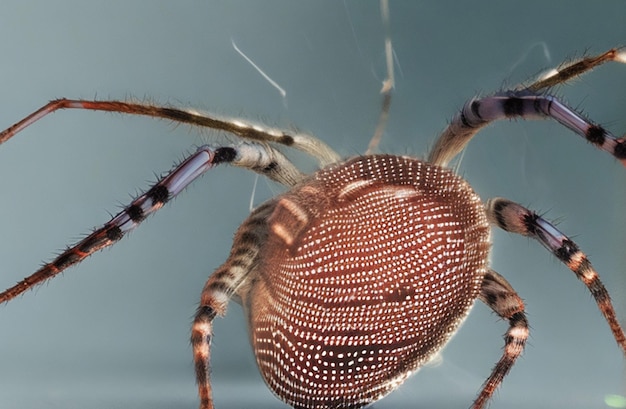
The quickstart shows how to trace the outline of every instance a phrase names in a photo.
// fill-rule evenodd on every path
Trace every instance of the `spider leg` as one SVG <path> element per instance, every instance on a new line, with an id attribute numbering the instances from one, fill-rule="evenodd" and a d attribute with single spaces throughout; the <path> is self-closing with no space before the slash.
<path id="1" fill-rule="evenodd" d="M 626 336 L 617 318 L 608 292 L 600 280 L 598 274 L 586 256 L 571 239 L 558 230 L 555 226 L 532 211 L 518 204 L 503 198 L 493 198 L 487 204 L 487 215 L 491 222 L 504 230 L 536 239 L 562 262 L 587 286 L 609 326 L 618 345 L 626 356 Z"/>
<path id="2" fill-rule="evenodd" d="M 248 289 L 252 286 L 248 276 L 258 261 L 260 249 L 260 244 L 267 238 L 266 221 L 274 209 L 273 203 L 266 203 L 256 209 L 238 230 L 235 236 L 233 246 L 228 260 L 209 277 L 203 289 L 199 306 L 192 326 L 191 337 L 200 402 L 200 409 L 213 409 L 212 390 L 210 380 L 210 349 L 212 336 L 213 320 L 217 315 L 223 316 L 226 312 L 227 303 L 235 296 L 241 301 L 245 308 L 253 308 L 246 305 Z"/>
<path id="3" fill-rule="evenodd" d="M 253 170 L 287 186 L 292 186 L 304 177 L 291 162 L 279 152 L 267 145 L 248 142 L 235 147 L 216 147 L 203 146 L 150 188 L 147 192 L 137 197 L 126 207 L 102 226 L 96 229 L 86 237 L 64 251 L 52 261 L 44 265 L 34 273 L 0 294 L 0 303 L 7 302 L 31 288 L 55 276 L 71 266 L 80 262 L 95 252 L 112 245 L 137 226 L 149 215 L 160 209 L 164 204 L 177 195 L 200 175 L 219 164 L 226 163 Z"/>
<path id="4" fill-rule="evenodd" d="M 383 85 L 380 92 L 383 96 L 379 118 L 375 131 L 369 143 L 365 155 L 373 154 L 379 145 L 383 135 L 389 116 L 392 98 L 392 91 L 395 85 L 394 72 L 393 48 L 390 30 L 389 4 L 388 0 L 380 0 L 381 15 L 385 31 L 385 55 L 387 76 L 383 81 Z"/>
<path id="5" fill-rule="evenodd" d="M 479 394 L 473 404 L 472 409 L 480 409 L 484 407 L 522 352 L 529 334 L 528 323 L 524 311 L 524 305 L 522 300 L 511 286 L 503 277 L 493 270 L 489 270 L 483 280 L 479 298 L 499 316 L 509 321 L 509 328 L 505 335 L 505 348 L 502 356 L 483 385 Z"/>
<path id="6" fill-rule="evenodd" d="M 593 63 L 575 63 L 564 68 L 555 74 L 526 88 L 502 92 L 490 96 L 474 98 L 467 102 L 439 137 L 429 155 L 428 161 L 445 167 L 481 129 L 497 120 L 519 118 L 528 120 L 551 118 L 578 134 L 597 147 L 606 151 L 622 162 L 626 167 L 626 137 L 617 138 L 601 126 L 588 120 L 553 96 L 536 93 L 553 83 L 560 83 L 595 67 L 611 56 L 611 61 L 626 62 L 626 51 L 611 50 L 605 54 L 583 60 L 597 61 Z"/>
<path id="7" fill-rule="evenodd" d="M 293 147 L 306 153 L 316 158 L 322 167 L 338 161 L 341 157 L 326 144 L 317 138 L 300 132 L 288 133 L 282 130 L 262 126 L 237 119 L 227 118 L 222 118 L 192 110 L 187 110 L 173 107 L 152 105 L 148 103 L 98 100 L 94 101 L 82 100 L 59 99 L 50 102 L 0 133 L 0 145 L 30 125 L 48 115 L 58 110 L 69 109 L 79 109 L 112 112 L 166 119 L 179 123 L 183 123 L 227 132 L 248 140 L 254 140 L 267 143 L 275 143 Z"/>
<path id="8" fill-rule="evenodd" d="M 622 48 L 614 48 L 602 54 L 594 56 L 586 57 L 580 59 L 563 65 L 555 69 L 544 75 L 539 79 L 524 88 L 534 92 L 538 92 L 545 89 L 564 83 L 574 78 L 584 74 L 607 62 L 619 62 L 626 63 L 626 49 Z"/>

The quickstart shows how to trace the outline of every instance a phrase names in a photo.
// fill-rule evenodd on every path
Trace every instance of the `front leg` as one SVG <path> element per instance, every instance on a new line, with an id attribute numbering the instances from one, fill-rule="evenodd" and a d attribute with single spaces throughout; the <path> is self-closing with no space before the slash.
<path id="1" fill-rule="evenodd" d="M 267 237 L 266 221 L 274 208 L 274 201 L 269 201 L 259 206 L 246 220 L 238 230 L 235 236 L 233 246 L 228 260 L 209 277 L 202 291 L 200 304 L 195 317 L 191 333 L 191 338 L 200 402 L 200 409 L 214 409 L 212 390 L 210 379 L 210 348 L 213 335 L 213 321 L 215 317 L 225 315 L 228 302 L 235 296 L 245 300 L 253 279 L 254 268 L 258 263 L 260 248 Z"/>

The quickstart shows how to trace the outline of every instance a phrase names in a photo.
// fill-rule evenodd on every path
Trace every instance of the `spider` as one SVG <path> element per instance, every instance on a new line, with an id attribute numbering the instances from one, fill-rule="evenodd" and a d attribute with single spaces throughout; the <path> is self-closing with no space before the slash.
<path id="1" fill-rule="evenodd" d="M 229 132 L 241 138 L 241 142 L 230 146 L 203 146 L 110 220 L 29 277 L 0 294 L 0 302 L 6 302 L 118 240 L 179 193 L 199 175 L 218 165 L 229 164 L 252 170 L 290 188 L 287 192 L 258 206 L 238 229 L 229 258 L 207 280 L 192 329 L 192 342 L 202 408 L 213 408 L 209 366 L 213 319 L 224 314 L 229 300 L 239 301 L 247 312 L 255 355 L 266 382 L 281 399 L 296 408 L 356 408 L 365 406 L 388 394 L 443 347 L 478 298 L 509 323 L 504 352 L 472 405 L 482 409 L 523 350 L 529 332 L 522 300 L 502 276 L 490 268 L 487 259 L 490 246 L 490 225 L 536 239 L 576 274 L 590 290 L 620 347 L 626 354 L 626 339 L 615 315 L 610 299 L 592 265 L 571 239 L 533 211 L 502 197 L 483 203 L 466 182 L 446 167 L 479 130 L 496 120 L 508 118 L 552 118 L 626 164 L 626 144 L 545 92 L 551 88 L 608 61 L 625 61 L 624 51 L 616 49 L 563 66 L 556 72 L 525 87 L 470 100 L 439 137 L 426 161 L 394 155 L 368 155 L 343 159 L 321 140 L 305 134 L 281 131 L 176 108 L 136 102 L 61 99 L 51 102 L 0 134 L 1 144 L 34 122 L 59 109 L 85 109 L 158 117 Z M 309 176 L 301 172 L 275 147 L 283 145 L 300 150 L 317 159 L 320 170 Z"/>
<path id="2" fill-rule="evenodd" d="M 224 341 L 224 339 L 219 337 L 221 337 L 221 335 L 216 335 L 218 342 L 221 338 L 223 344 L 229 341 Z M 481 370 L 486 373 L 486 372 L 488 368 L 477 368 L 477 371 L 481 372 Z M 511 274 L 507 271 L 501 271 L 504 273 L 509 274 Z M 226 232 L 227 236 L 230 232 Z M 486 362 L 485 365 L 488 365 L 488 362 Z M 182 202 L 179 202 L 179 204 L 182 204 Z M 493 352 L 498 352 L 497 350 Z M 336 145 L 336 143 L 333 144 Z M 469 397 L 468 400 L 469 402 Z M 523 195 L 522 197 L 524 197 Z M 504 268 L 502 269 L 504 270 Z"/>

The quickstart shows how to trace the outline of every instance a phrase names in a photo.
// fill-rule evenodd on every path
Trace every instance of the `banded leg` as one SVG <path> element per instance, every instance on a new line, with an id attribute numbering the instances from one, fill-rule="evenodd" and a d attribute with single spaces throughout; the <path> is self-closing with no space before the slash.
<path id="1" fill-rule="evenodd" d="M 64 271 L 69 267 L 79 263 L 92 254 L 117 242 L 127 233 L 139 225 L 146 217 L 162 208 L 164 204 L 177 195 L 200 175 L 217 165 L 227 163 L 250 169 L 288 186 L 295 184 L 304 177 L 282 154 L 269 146 L 252 143 L 246 143 L 235 147 L 222 147 L 214 148 L 203 146 L 150 188 L 147 192 L 134 199 L 131 203 L 109 221 L 78 242 L 64 251 L 52 261 L 44 265 L 34 273 L 0 294 L 0 303 L 7 302 L 18 295 Z"/>
<path id="2" fill-rule="evenodd" d="M 483 409 L 495 391 L 523 351 L 529 334 L 528 323 L 525 316 L 523 301 L 507 281 L 495 271 L 491 270 L 484 277 L 479 298 L 499 316 L 509 321 L 509 328 L 505 335 L 505 346 L 503 355 L 492 370 L 491 376 L 487 379 L 473 404 L 472 409 Z"/>
<path id="3" fill-rule="evenodd" d="M 609 61 L 626 63 L 626 49 L 613 49 L 598 56 L 586 58 L 563 67 L 550 75 L 524 88 L 500 93 L 491 96 L 475 98 L 467 102 L 439 137 L 429 155 L 429 162 L 444 166 L 466 147 L 468 142 L 483 128 L 496 120 L 519 118 L 528 120 L 552 118 L 599 148 L 606 151 L 626 165 L 626 137 L 617 138 L 602 127 L 590 121 L 552 96 L 539 93 L 546 88 L 562 83 L 591 70 L 599 65 Z"/>
<path id="4" fill-rule="evenodd" d="M 390 21 L 389 0 L 381 0 L 380 5 L 382 21 L 385 31 L 385 50 L 386 70 L 387 74 L 380 92 L 383 97 L 378 123 L 365 153 L 366 155 L 373 154 L 380 144 L 389 116 L 392 98 L 392 91 L 395 85 L 393 53 L 393 49 L 390 26 Z"/>
<path id="5" fill-rule="evenodd" d="M 274 202 L 266 202 L 256 209 L 238 230 L 235 236 L 233 246 L 228 260 L 212 274 L 206 283 L 202 291 L 200 304 L 195 317 L 191 333 L 191 337 L 200 403 L 200 409 L 214 409 L 210 379 L 210 349 L 212 337 L 213 320 L 217 315 L 224 316 L 228 302 L 234 296 L 245 302 L 246 295 L 251 286 L 250 273 L 257 264 L 260 245 L 267 239 L 266 221 L 274 209 Z"/>
<path id="6" fill-rule="evenodd" d="M 176 122 L 228 132 L 247 140 L 254 140 L 267 143 L 276 143 L 292 147 L 307 153 L 316 158 L 322 167 L 337 162 L 340 158 L 338 154 L 322 141 L 312 136 L 299 132 L 288 133 L 282 130 L 266 127 L 232 118 L 222 118 L 192 110 L 188 110 L 166 106 L 159 106 L 146 103 L 98 100 L 94 101 L 82 100 L 58 99 L 50 102 L 0 133 L 0 145 L 35 122 L 56 111 L 67 109 L 76 109 L 102 111 L 145 116 L 170 120 Z"/>
<path id="7" fill-rule="evenodd" d="M 616 49 L 614 48 L 602 54 L 583 58 L 563 65 L 553 70 L 539 79 L 524 88 L 534 92 L 538 92 L 557 85 L 562 84 L 568 81 L 594 69 L 600 65 L 610 62 L 617 62 L 626 63 L 626 49 L 622 48 Z"/>
<path id="8" fill-rule="evenodd" d="M 494 198 L 487 203 L 487 212 L 489 220 L 504 230 L 536 239 L 562 262 L 587 286 L 609 326 L 618 345 L 626 356 L 626 336 L 617 318 L 608 292 L 600 280 L 598 274 L 586 256 L 571 239 L 558 230 L 555 226 L 532 211 L 518 204 L 503 198 Z"/>

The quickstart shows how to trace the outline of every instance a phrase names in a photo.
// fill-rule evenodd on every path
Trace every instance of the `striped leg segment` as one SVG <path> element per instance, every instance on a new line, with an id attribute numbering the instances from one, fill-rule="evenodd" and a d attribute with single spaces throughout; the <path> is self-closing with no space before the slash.
<path id="1" fill-rule="evenodd" d="M 588 288 L 595 300 L 601 312 L 607 321 L 616 341 L 626 356 L 626 336 L 617 318 L 608 292 L 600 280 L 599 276 L 587 257 L 570 238 L 559 231 L 555 226 L 532 211 L 514 202 L 500 198 L 494 198 L 487 203 L 487 211 L 490 221 L 504 230 L 533 238 L 537 240 L 569 268 Z"/>
<path id="2" fill-rule="evenodd" d="M 154 105 L 146 103 L 118 101 L 99 101 L 60 99 L 50 102 L 20 121 L 0 133 L 0 144 L 5 142 L 30 125 L 48 115 L 58 110 L 71 109 L 77 109 L 112 112 L 166 119 L 179 123 L 183 123 L 227 132 L 248 140 L 276 143 L 289 146 L 307 153 L 317 159 L 321 167 L 336 162 L 341 158 L 330 147 L 315 137 L 299 132 L 288 133 L 284 131 L 242 121 L 238 119 L 222 118 L 192 110 L 188 110 L 171 107 Z"/>
<path id="3" fill-rule="evenodd" d="M 509 328 L 505 335 L 505 348 L 502 356 L 493 369 L 491 375 L 484 384 L 478 396 L 473 404 L 472 409 L 479 409 L 484 408 L 491 397 L 524 349 L 525 344 L 529 334 L 528 323 L 525 316 L 523 301 L 507 281 L 495 271 L 489 270 L 483 281 L 479 298 L 499 316 L 509 321 Z"/>
<path id="4" fill-rule="evenodd" d="M 468 101 L 439 137 L 429 156 L 429 162 L 444 166 L 466 147 L 468 142 L 483 128 L 496 120 L 519 118 L 529 120 L 551 118 L 578 134 L 597 147 L 609 153 L 626 165 L 626 137 L 618 138 L 602 127 L 590 121 L 552 96 L 538 93 L 541 89 L 561 83 L 590 70 L 607 61 L 614 61 L 626 63 L 626 50 L 615 50 L 568 65 L 526 88 L 508 91 L 485 97 L 478 97 Z"/>
<path id="5" fill-rule="evenodd" d="M 212 390 L 210 382 L 210 348 L 213 332 L 213 320 L 216 315 L 215 308 L 209 305 L 203 305 L 198 308 L 192 328 L 191 341 L 194 356 L 196 379 L 198 385 L 200 401 L 200 408 L 205 409 L 213 409 L 214 407 L 212 396 Z M 216 306 L 225 311 L 226 304 Z M 219 298 L 225 298 L 224 296 Z"/>
<path id="6" fill-rule="evenodd" d="M 291 186 L 304 177 L 283 155 L 269 146 L 252 143 L 246 143 L 235 147 L 223 147 L 213 148 L 206 146 L 200 147 L 197 152 L 190 156 L 143 194 L 138 197 L 108 222 L 94 231 L 86 237 L 64 251 L 52 261 L 46 264 L 34 273 L 0 294 L 0 303 L 6 302 L 33 287 L 57 275 L 69 267 L 78 263 L 97 251 L 112 245 L 137 226 L 148 216 L 158 210 L 203 173 L 221 163 L 228 163 L 253 170 L 281 183 Z"/>
<path id="7" fill-rule="evenodd" d="M 626 48 L 614 48 L 602 54 L 583 58 L 563 65 L 542 76 L 543 77 L 524 88 L 537 92 L 564 83 L 594 69 L 600 65 L 610 62 L 617 62 L 626 63 Z"/>
<path id="8" fill-rule="evenodd" d="M 266 221 L 274 208 L 273 202 L 267 202 L 256 209 L 238 230 L 235 236 L 233 246 L 228 260 L 209 277 L 202 291 L 200 303 L 192 326 L 191 337 L 200 402 L 200 409 L 214 409 L 210 376 L 210 349 L 212 337 L 213 319 L 218 315 L 223 316 L 226 312 L 227 303 L 234 297 L 243 303 L 246 309 L 252 308 L 246 304 L 247 294 L 252 284 L 250 274 L 258 263 L 261 243 L 267 239 Z"/>

